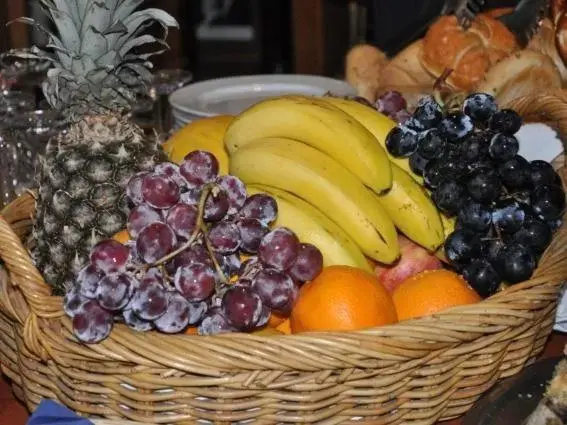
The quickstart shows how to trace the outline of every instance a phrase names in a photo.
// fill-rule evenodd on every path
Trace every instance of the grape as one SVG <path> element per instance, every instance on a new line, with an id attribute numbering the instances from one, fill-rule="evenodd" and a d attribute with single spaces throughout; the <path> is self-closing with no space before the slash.
<path id="1" fill-rule="evenodd" d="M 553 168 L 551 164 L 545 161 L 541 160 L 533 160 L 529 165 L 529 178 L 533 187 L 545 184 L 556 184 L 561 185 L 559 176 Z"/>
<path id="2" fill-rule="evenodd" d="M 158 222 L 163 222 L 161 214 L 147 204 L 143 203 L 134 207 L 130 212 L 127 223 L 127 229 L 132 238 L 136 238 L 141 230 L 146 226 L 153 223 Z"/>
<path id="3" fill-rule="evenodd" d="M 187 188 L 187 182 L 184 177 L 180 174 L 179 165 L 169 162 L 163 162 L 158 164 L 154 167 L 153 172 L 157 174 L 166 176 L 175 183 L 176 183 L 179 188 Z"/>
<path id="4" fill-rule="evenodd" d="M 536 266 L 536 260 L 530 249 L 525 246 L 518 243 L 512 243 L 502 248 L 499 254 L 496 264 L 496 269 L 499 275 L 507 282 L 512 284 L 524 281 L 530 278 Z"/>
<path id="5" fill-rule="evenodd" d="M 487 122 L 498 109 L 494 97 L 485 93 L 474 93 L 466 97 L 463 103 L 463 112 L 468 116 L 476 123 L 482 123 Z"/>
<path id="6" fill-rule="evenodd" d="M 92 299 L 96 297 L 96 292 L 98 285 L 100 281 L 105 275 L 102 271 L 92 264 L 88 264 L 80 270 L 77 276 L 77 287 L 80 294 L 84 297 Z"/>
<path id="7" fill-rule="evenodd" d="M 501 190 L 501 183 L 499 177 L 493 169 L 485 167 L 480 167 L 472 172 L 467 183 L 467 188 L 469 193 L 474 200 L 483 203 L 489 203 L 495 200 L 499 197 Z"/>
<path id="8" fill-rule="evenodd" d="M 268 307 L 274 310 L 283 311 L 289 308 L 290 304 L 293 300 L 294 295 L 296 288 L 292 279 L 285 273 L 272 269 L 266 269 L 258 272 L 253 280 L 252 287 L 260 296 L 264 304 Z"/>
<path id="9" fill-rule="evenodd" d="M 458 266 L 474 258 L 476 258 L 480 255 L 482 246 L 480 238 L 477 233 L 468 229 L 459 229 L 452 232 L 446 240 L 444 245 L 446 257 L 453 265 Z"/>
<path id="10" fill-rule="evenodd" d="M 113 318 L 112 314 L 105 310 L 94 300 L 90 300 L 84 304 L 81 312 L 78 312 L 73 318 L 72 322 L 74 335 L 82 342 L 92 344 L 100 342 L 109 336 L 113 326 Z"/>
<path id="11" fill-rule="evenodd" d="M 552 231 L 553 232 L 557 231 L 562 225 L 563 224 L 563 220 L 561 219 L 557 219 L 553 220 L 550 220 L 545 223 L 550 227 L 550 228 Z"/>
<path id="12" fill-rule="evenodd" d="M 156 319 L 164 314 L 167 310 L 169 300 L 167 296 L 167 292 L 164 287 L 162 282 L 156 279 L 146 278 L 135 291 L 129 304 L 129 308 L 142 320 L 151 321 Z"/>
<path id="13" fill-rule="evenodd" d="M 323 267 L 323 258 L 322 254 L 318 248 L 311 244 L 305 243 L 300 243 L 297 258 L 295 262 L 289 270 L 288 272 L 291 278 L 298 282 L 305 282 L 314 279 L 321 271 Z"/>
<path id="14" fill-rule="evenodd" d="M 222 221 L 212 225 L 208 232 L 208 238 L 212 248 L 216 252 L 225 255 L 234 253 L 239 249 L 241 242 L 240 232 L 236 224 L 230 221 Z"/>
<path id="15" fill-rule="evenodd" d="M 485 259 L 491 263 L 491 264 L 495 264 L 501 251 L 505 247 L 504 243 L 501 239 L 497 238 L 487 239 L 482 241 L 482 249 Z"/>
<path id="16" fill-rule="evenodd" d="M 222 309 L 219 307 L 213 307 L 206 313 L 203 319 L 198 327 L 198 331 L 199 335 L 213 335 L 221 333 L 231 332 L 235 332 L 236 330 L 229 322 L 229 321 Z"/>
<path id="17" fill-rule="evenodd" d="M 177 269 L 174 278 L 174 283 L 176 290 L 189 301 L 201 301 L 210 297 L 213 293 L 215 289 L 216 275 L 214 271 L 210 266 L 200 263 L 194 263 Z"/>
<path id="18" fill-rule="evenodd" d="M 278 270 L 286 270 L 290 268 L 296 260 L 299 248 L 299 241 L 294 232 L 287 228 L 283 227 L 279 227 L 266 234 L 260 243 L 258 250 L 258 256 L 262 263 Z"/>
<path id="19" fill-rule="evenodd" d="M 240 269 L 242 263 L 238 254 L 233 254 L 225 255 L 215 254 L 215 257 L 224 275 L 229 277 L 237 274 Z"/>
<path id="20" fill-rule="evenodd" d="M 477 232 L 485 232 L 489 229 L 492 222 L 492 214 L 490 209 L 485 205 L 475 202 L 471 202 L 459 211 L 457 219 L 457 227 L 464 228 Z"/>
<path id="21" fill-rule="evenodd" d="M 406 109 L 407 103 L 405 99 L 401 93 L 393 90 L 389 90 L 384 93 L 378 97 L 376 104 L 377 110 L 387 115 L 392 115 L 401 110 Z"/>
<path id="22" fill-rule="evenodd" d="M 441 134 L 451 142 L 455 142 L 461 140 L 466 136 L 473 131 L 474 127 L 471 118 L 460 112 L 453 112 L 448 114 L 443 118 L 438 127 Z"/>
<path id="23" fill-rule="evenodd" d="M 241 180 L 234 176 L 230 175 L 225 175 L 218 178 L 217 184 L 224 190 L 227 195 L 229 207 L 227 213 L 229 215 L 234 215 L 242 208 L 247 197 L 247 193 L 246 188 L 244 184 Z"/>
<path id="24" fill-rule="evenodd" d="M 186 155 L 183 162 L 180 167 L 180 172 L 187 182 L 189 188 L 195 188 L 214 181 L 217 177 L 219 173 L 219 164 L 217 159 L 210 152 L 199 150 L 190 152 Z"/>
<path id="25" fill-rule="evenodd" d="M 220 221 L 227 213 L 229 209 L 229 202 L 228 197 L 225 191 L 221 189 L 222 190 L 213 190 L 207 197 L 204 208 L 203 216 L 203 220 L 209 222 L 213 222 Z"/>
<path id="26" fill-rule="evenodd" d="M 460 154 L 461 152 L 461 158 L 465 163 L 469 164 L 482 159 L 488 156 L 489 142 L 490 138 L 488 141 L 484 139 L 488 136 L 483 133 L 471 133 L 461 144 Z"/>
<path id="27" fill-rule="evenodd" d="M 267 306 L 263 305 L 263 307 L 260 313 L 257 324 L 256 323 L 256 328 L 260 328 L 265 326 L 268 322 L 270 318 L 271 314 L 271 311 Z"/>
<path id="28" fill-rule="evenodd" d="M 432 199 L 441 211 L 451 216 L 457 214 L 461 209 L 466 201 L 466 192 L 464 187 L 454 180 L 449 179 L 441 182 L 435 189 L 432 194 Z"/>
<path id="29" fill-rule="evenodd" d="M 126 195 L 131 202 L 135 205 L 139 205 L 144 201 L 142 193 L 142 183 L 143 177 L 150 173 L 144 172 L 140 172 L 131 177 L 131 178 L 127 184 L 126 189 Z"/>
<path id="30" fill-rule="evenodd" d="M 403 125 L 406 124 L 411 117 L 411 115 L 407 110 L 403 109 L 390 116 L 393 120 L 399 124 Z"/>
<path id="31" fill-rule="evenodd" d="M 512 135 L 518 132 L 523 123 L 522 119 L 516 111 L 509 109 L 503 109 L 494 113 L 489 121 L 490 128 L 497 131 L 510 135 Z"/>
<path id="32" fill-rule="evenodd" d="M 430 129 L 420 134 L 418 138 L 419 142 L 419 146 L 417 148 L 417 153 L 426 159 L 433 159 L 437 158 L 444 152 L 446 145 L 446 141 L 441 135 L 437 129 Z"/>
<path id="33" fill-rule="evenodd" d="M 222 301 L 223 309 L 226 316 L 230 323 L 236 328 L 242 331 L 248 331 L 254 329 L 257 325 L 263 311 L 263 304 L 259 295 L 249 287 L 245 286 L 232 286 L 224 295 Z"/>
<path id="34" fill-rule="evenodd" d="M 421 156 L 416 152 L 414 152 L 409 158 L 409 164 L 410 168 L 415 174 L 419 176 L 423 176 L 424 171 L 429 161 Z"/>
<path id="35" fill-rule="evenodd" d="M 278 211 L 277 204 L 273 197 L 266 194 L 255 194 L 247 198 L 243 206 L 238 214 L 238 218 L 251 218 L 259 220 L 263 224 L 267 225 L 271 223 L 276 219 Z"/>
<path id="36" fill-rule="evenodd" d="M 122 318 L 127 326 L 136 331 L 141 332 L 146 332 L 152 330 L 154 327 L 152 322 L 142 319 L 135 314 L 133 310 L 127 309 L 122 312 Z"/>
<path id="37" fill-rule="evenodd" d="M 529 162 L 521 156 L 517 155 L 498 166 L 498 173 L 503 184 L 509 189 L 518 189 L 526 187 L 530 180 L 529 170 L 530 166 Z"/>
<path id="38" fill-rule="evenodd" d="M 152 207 L 159 209 L 168 209 L 177 203 L 180 195 L 180 190 L 178 185 L 167 177 L 156 174 L 150 174 L 143 177 L 142 182 L 142 193 L 144 201 Z"/>
<path id="39" fill-rule="evenodd" d="M 531 220 L 523 224 L 522 228 L 515 233 L 512 238 L 512 242 L 521 244 L 533 250 L 537 254 L 542 254 L 552 241 L 552 229 L 544 222 L 537 220 Z"/>
<path id="40" fill-rule="evenodd" d="M 100 281 L 96 292 L 96 296 L 100 306 L 109 311 L 117 311 L 123 309 L 129 301 L 133 290 L 140 284 L 134 278 L 129 275 L 122 273 L 108 274 Z"/>
<path id="41" fill-rule="evenodd" d="M 490 158 L 491 157 L 482 157 L 477 160 L 468 163 L 466 168 L 470 172 L 475 171 L 479 169 L 490 169 L 490 170 L 494 168 L 494 164 Z"/>
<path id="42" fill-rule="evenodd" d="M 165 313 L 155 320 L 154 321 L 154 325 L 159 331 L 170 334 L 174 333 L 178 333 L 184 330 L 190 323 L 194 307 L 180 294 L 176 292 L 168 292 L 166 293 L 168 300 L 168 307 Z"/>
<path id="43" fill-rule="evenodd" d="M 531 197 L 531 205 L 534 211 L 542 220 L 547 221 L 556 219 L 561 217 L 565 209 L 565 193 L 561 186 L 554 185 L 539 185 L 533 190 Z"/>
<path id="44" fill-rule="evenodd" d="M 166 267 L 167 271 L 172 274 L 175 274 L 176 270 L 181 267 L 187 266 L 193 263 L 199 263 L 211 266 L 212 268 L 213 264 L 206 247 L 200 243 L 196 243 L 192 245 L 192 246 L 176 255 L 173 259 L 167 262 Z"/>
<path id="45" fill-rule="evenodd" d="M 66 293 L 63 302 L 64 311 L 71 319 L 78 313 L 82 311 L 84 304 L 89 300 L 81 294 L 78 287 L 74 286 Z"/>
<path id="46" fill-rule="evenodd" d="M 257 257 L 251 257 L 242 263 L 238 273 L 241 279 L 252 279 L 256 276 L 259 271 L 263 270 L 263 265 Z"/>
<path id="47" fill-rule="evenodd" d="M 462 274 L 465 279 L 470 285 L 481 297 L 486 298 L 496 293 L 501 282 L 501 278 L 491 264 L 485 259 L 475 259 L 462 270 Z"/>
<path id="48" fill-rule="evenodd" d="M 394 127 L 388 134 L 386 138 L 386 148 L 391 155 L 395 157 L 407 157 L 416 151 L 418 144 L 418 135 L 413 131 L 399 127 Z"/>
<path id="49" fill-rule="evenodd" d="M 430 160 L 426 165 L 423 173 L 424 181 L 428 188 L 435 189 L 441 182 L 444 178 L 443 169 L 443 164 L 440 160 L 434 159 L 436 160 Z"/>
<path id="50" fill-rule="evenodd" d="M 241 242 L 240 249 L 247 253 L 255 254 L 257 251 L 261 240 L 269 232 L 269 227 L 256 219 L 250 218 L 242 218 L 236 223 L 240 234 Z"/>
<path id="51" fill-rule="evenodd" d="M 198 217 L 198 209 L 194 206 L 181 203 L 178 203 L 168 210 L 166 217 L 166 224 L 174 231 L 177 236 L 187 239 L 190 239 L 197 225 Z"/>
<path id="52" fill-rule="evenodd" d="M 112 239 L 107 239 L 96 244 L 90 252 L 90 262 L 98 269 L 106 273 L 120 271 L 124 270 L 130 255 L 129 249 L 124 245 Z"/>
<path id="53" fill-rule="evenodd" d="M 154 223 L 147 226 L 140 232 L 136 241 L 136 249 L 141 258 L 148 264 L 154 263 L 173 251 L 177 243 L 177 240 L 174 232 L 168 225 L 161 223 Z"/>
<path id="54" fill-rule="evenodd" d="M 202 192 L 201 188 L 193 188 L 188 190 L 181 193 L 180 195 L 179 202 L 189 205 L 196 206 L 198 206 L 200 201 L 200 197 Z"/>
<path id="55" fill-rule="evenodd" d="M 492 216 L 492 221 L 495 227 L 505 233 L 511 234 L 519 230 L 523 225 L 525 218 L 525 211 L 515 199 L 503 199 L 497 201 L 493 207 Z"/>
<path id="56" fill-rule="evenodd" d="M 424 129 L 429 129 L 435 127 L 441 120 L 443 116 L 441 106 L 437 103 L 433 97 L 428 96 L 419 100 L 416 108 L 413 114 L 413 118 L 418 122 L 419 122 Z"/>
<path id="57" fill-rule="evenodd" d="M 490 156 L 494 159 L 498 161 L 506 161 L 512 158 L 518 154 L 519 150 L 519 143 L 517 139 L 512 135 L 508 135 L 503 133 L 498 133 L 494 135 L 490 143 L 489 150 Z"/>

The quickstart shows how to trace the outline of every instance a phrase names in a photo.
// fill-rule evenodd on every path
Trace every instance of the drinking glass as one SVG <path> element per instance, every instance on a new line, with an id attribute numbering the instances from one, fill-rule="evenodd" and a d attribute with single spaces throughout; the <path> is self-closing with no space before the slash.
<path id="1" fill-rule="evenodd" d="M 0 72 L 2 76 L 0 80 L 0 89 L 4 90 L 12 88 L 22 91 L 29 92 L 34 95 L 36 104 L 42 99 L 41 85 L 46 77 L 48 69 L 51 67 L 51 62 L 45 59 L 29 57 L 22 57 L 33 54 L 30 49 L 13 49 L 1 54 L 0 57 Z"/>
<path id="2" fill-rule="evenodd" d="M 150 85 L 148 94 L 153 103 L 153 114 L 155 127 L 159 135 L 164 135 L 168 133 L 172 126 L 172 122 L 171 111 L 169 101 L 169 95 L 173 93 L 177 89 L 181 88 L 190 83 L 193 77 L 189 71 L 178 69 L 165 69 L 156 72 Z"/>
<path id="3" fill-rule="evenodd" d="M 48 140 L 63 128 L 63 122 L 57 112 L 53 110 L 36 110 L 14 114 L 6 114 L 9 119 L 9 124 L 4 124 L 0 129 L 0 205 L 4 206 L 27 190 L 36 187 L 36 174 Z"/>

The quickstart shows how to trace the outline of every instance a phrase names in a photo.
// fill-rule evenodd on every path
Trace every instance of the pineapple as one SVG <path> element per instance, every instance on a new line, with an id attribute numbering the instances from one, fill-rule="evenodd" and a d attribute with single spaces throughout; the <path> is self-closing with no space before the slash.
<path id="1" fill-rule="evenodd" d="M 125 199 L 124 188 L 131 176 L 164 160 L 165 156 L 157 138 L 145 136 L 144 131 L 130 121 L 128 113 L 136 92 L 144 88 L 151 78 L 149 57 L 164 50 L 141 54 L 136 51 L 139 46 L 155 43 L 164 47 L 168 27 L 178 26 L 175 19 L 160 9 L 135 10 L 144 0 L 42 0 L 41 2 L 57 33 L 50 33 L 29 17 L 18 20 L 38 27 L 48 35 L 49 43 L 45 50 L 33 48 L 35 57 L 49 57 L 53 65 L 43 85 L 43 91 L 51 106 L 62 112 L 70 124 L 65 129 L 49 141 L 39 172 L 39 186 L 33 232 L 35 243 L 32 253 L 34 261 L 48 283 L 52 285 L 54 294 L 63 295 L 74 282 L 76 274 L 86 263 L 90 249 L 99 241 L 112 235 L 125 227 L 129 207 Z M 143 33 L 153 23 L 158 23 L 165 31 L 162 39 Z"/>

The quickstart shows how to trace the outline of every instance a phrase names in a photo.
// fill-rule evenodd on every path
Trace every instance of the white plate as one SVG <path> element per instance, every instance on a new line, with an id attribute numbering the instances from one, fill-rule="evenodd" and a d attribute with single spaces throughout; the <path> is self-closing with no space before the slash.
<path id="1" fill-rule="evenodd" d="M 343 81 L 325 77 L 304 75 L 256 75 L 252 76 L 231 77 L 209 80 L 189 85 L 174 92 L 170 97 L 170 103 L 173 110 L 177 111 L 179 118 L 186 117 L 190 119 L 192 116 L 205 117 L 223 114 L 237 114 L 256 103 L 266 98 L 287 94 L 321 95 L 328 92 L 341 96 L 355 95 L 355 90 L 347 83 Z"/>

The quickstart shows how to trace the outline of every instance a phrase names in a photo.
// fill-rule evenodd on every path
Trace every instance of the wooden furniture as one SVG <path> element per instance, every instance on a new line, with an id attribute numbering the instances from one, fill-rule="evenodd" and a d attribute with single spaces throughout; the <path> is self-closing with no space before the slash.
<path id="1" fill-rule="evenodd" d="M 6 27 L 7 23 L 19 17 L 26 15 L 26 0 L 6 0 L 0 3 L 0 47 L 2 51 L 12 48 L 22 48 L 29 45 L 29 28 L 22 24 L 14 24 Z"/>

